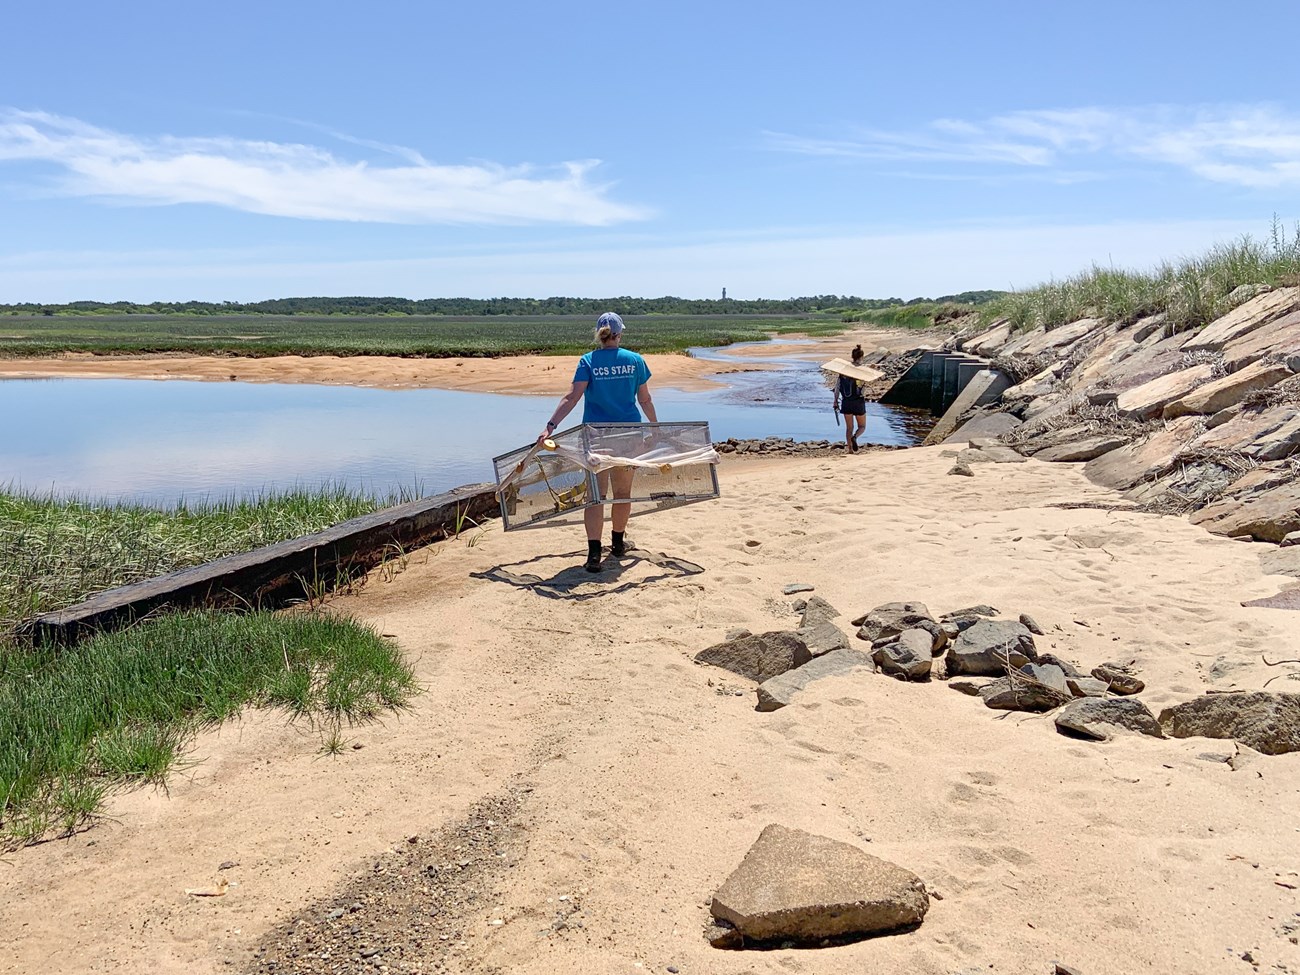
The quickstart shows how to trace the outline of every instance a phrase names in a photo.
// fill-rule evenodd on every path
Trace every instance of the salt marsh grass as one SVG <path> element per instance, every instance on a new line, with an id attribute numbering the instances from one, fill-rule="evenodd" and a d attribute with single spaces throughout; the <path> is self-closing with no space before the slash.
<path id="1" fill-rule="evenodd" d="M 1253 294 L 1250 286 L 1272 286 L 1300 283 L 1300 225 L 1291 233 L 1276 219 L 1265 241 L 1246 236 L 1214 247 L 1204 254 L 1161 264 L 1149 273 L 1096 266 L 1076 276 L 1007 295 L 980 307 L 981 319 L 987 323 L 1007 318 L 1016 329 L 1053 328 L 1091 316 L 1115 322 L 1132 322 L 1144 316 L 1163 314 L 1171 333 L 1197 328 L 1219 317 Z"/>
<path id="2" fill-rule="evenodd" d="M 95 502 L 29 493 L 0 493 L 0 628 L 7 631 L 22 620 L 74 604 L 93 593 L 317 531 L 338 523 L 411 498 L 417 492 L 379 499 L 338 486 L 327 485 L 317 490 L 300 490 L 245 498 L 181 503 L 168 510 L 137 505 Z"/>
<path id="3" fill-rule="evenodd" d="M 321 725 L 327 745 L 340 742 L 342 725 L 374 718 L 385 710 L 401 708 L 417 688 L 414 677 L 395 646 L 367 626 L 319 612 L 295 614 L 190 612 L 151 619 L 126 631 L 101 635 L 69 648 L 14 646 L 0 649 L 0 845 L 16 845 L 75 830 L 94 817 L 108 791 L 124 785 L 161 782 L 186 758 L 184 750 L 195 732 L 231 717 L 248 706 L 278 708 Z"/>

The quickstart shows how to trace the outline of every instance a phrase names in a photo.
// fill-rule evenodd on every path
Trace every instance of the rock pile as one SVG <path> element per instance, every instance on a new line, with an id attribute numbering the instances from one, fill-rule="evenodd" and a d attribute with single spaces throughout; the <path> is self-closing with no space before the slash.
<path id="1" fill-rule="evenodd" d="M 1089 479 L 1119 491 L 1146 509 L 1190 512 L 1193 521 L 1218 534 L 1279 542 L 1300 525 L 1300 287 L 1258 287 L 1240 290 L 1238 307 L 1197 331 L 1172 332 L 1160 316 L 1116 324 L 1090 318 L 1057 327 L 1016 334 L 1006 321 L 955 334 L 946 347 L 984 356 L 1013 377 L 1027 377 L 1002 392 L 998 405 L 970 415 L 948 442 L 976 441 L 959 455 L 954 473 L 976 472 L 978 463 L 1024 460 L 1083 463 Z"/>
<path id="2" fill-rule="evenodd" d="M 828 440 L 797 441 L 792 438 L 769 437 L 760 439 L 740 439 L 732 438 L 712 444 L 719 454 L 778 456 L 821 456 L 843 453 L 846 445 L 843 440 L 834 441 Z M 901 448 L 891 445 L 863 444 L 859 450 L 887 450 Z"/>
<path id="3" fill-rule="evenodd" d="M 757 683 L 755 711 L 768 712 L 788 706 L 811 684 L 830 676 L 883 674 L 907 682 L 946 681 L 951 689 L 979 698 L 990 709 L 1044 713 L 1056 711 L 1055 726 L 1064 734 L 1097 741 L 1107 740 L 1117 732 L 1132 732 L 1153 737 L 1230 737 L 1264 755 L 1300 751 L 1300 694 L 1242 693 L 1211 695 L 1163 710 L 1158 719 L 1136 698 L 1146 687 L 1129 665 L 1106 661 L 1085 672 L 1053 653 L 1040 653 L 1033 637 L 1044 630 L 1028 613 L 1014 619 L 1002 618 L 996 608 L 986 605 L 970 606 L 935 617 L 923 602 L 886 602 L 850 620 L 858 639 L 870 647 L 855 647 L 836 622 L 840 614 L 827 600 L 815 595 L 792 604 L 801 615 L 797 629 L 753 635 L 744 630 L 729 633 L 729 639 L 697 653 L 696 662 L 716 665 Z"/>

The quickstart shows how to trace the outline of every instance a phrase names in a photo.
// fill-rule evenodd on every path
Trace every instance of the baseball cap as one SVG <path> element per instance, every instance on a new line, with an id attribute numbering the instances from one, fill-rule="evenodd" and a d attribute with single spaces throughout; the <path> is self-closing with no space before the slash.
<path id="1" fill-rule="evenodd" d="M 609 327 L 614 336 L 621 334 L 625 328 L 624 322 L 618 314 L 611 312 L 605 312 L 599 318 L 597 324 L 597 328 Z"/>

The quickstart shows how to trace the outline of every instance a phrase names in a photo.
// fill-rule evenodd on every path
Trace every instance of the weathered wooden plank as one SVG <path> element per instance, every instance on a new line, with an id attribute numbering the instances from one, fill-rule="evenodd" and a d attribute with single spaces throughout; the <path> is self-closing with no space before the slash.
<path id="1" fill-rule="evenodd" d="M 467 518 L 479 522 L 497 513 L 498 505 L 493 484 L 473 484 L 346 521 L 316 533 L 217 560 L 97 594 L 79 604 L 26 621 L 18 629 L 19 637 L 67 645 L 93 633 L 121 627 L 161 609 L 180 609 L 201 606 L 276 606 L 305 596 L 310 588 L 331 589 L 336 582 L 350 578 L 404 551 L 447 537 L 456 530 L 458 519 Z"/>

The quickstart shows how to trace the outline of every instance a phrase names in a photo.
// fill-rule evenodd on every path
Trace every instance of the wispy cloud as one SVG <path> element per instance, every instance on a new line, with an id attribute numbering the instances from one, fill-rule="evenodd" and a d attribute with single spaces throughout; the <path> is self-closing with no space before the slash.
<path id="1" fill-rule="evenodd" d="M 648 209 L 611 200 L 609 184 L 590 180 L 599 160 L 570 161 L 554 166 L 436 165 L 412 150 L 355 139 L 349 141 L 399 157 L 404 164 L 377 165 L 363 160 L 346 160 L 313 145 L 218 138 L 140 137 L 111 131 L 50 113 L 0 109 L 0 161 L 36 161 L 59 167 L 51 189 L 59 194 L 141 205 L 210 204 L 254 213 L 303 219 L 416 224 L 441 223 L 609 225 L 648 217 Z"/>
<path id="2" fill-rule="evenodd" d="M 1300 186 L 1300 116 L 1273 105 L 1233 105 L 1194 107 L 1154 106 L 1127 109 L 1085 108 L 1012 112 L 980 120 L 938 119 L 914 130 L 898 131 L 862 128 L 832 139 L 771 132 L 765 134 L 769 148 L 808 155 L 920 164 L 921 173 L 951 169 L 955 165 L 1044 169 L 1073 168 L 1105 159 L 1150 162 L 1183 169 L 1210 181 L 1262 189 Z"/>

